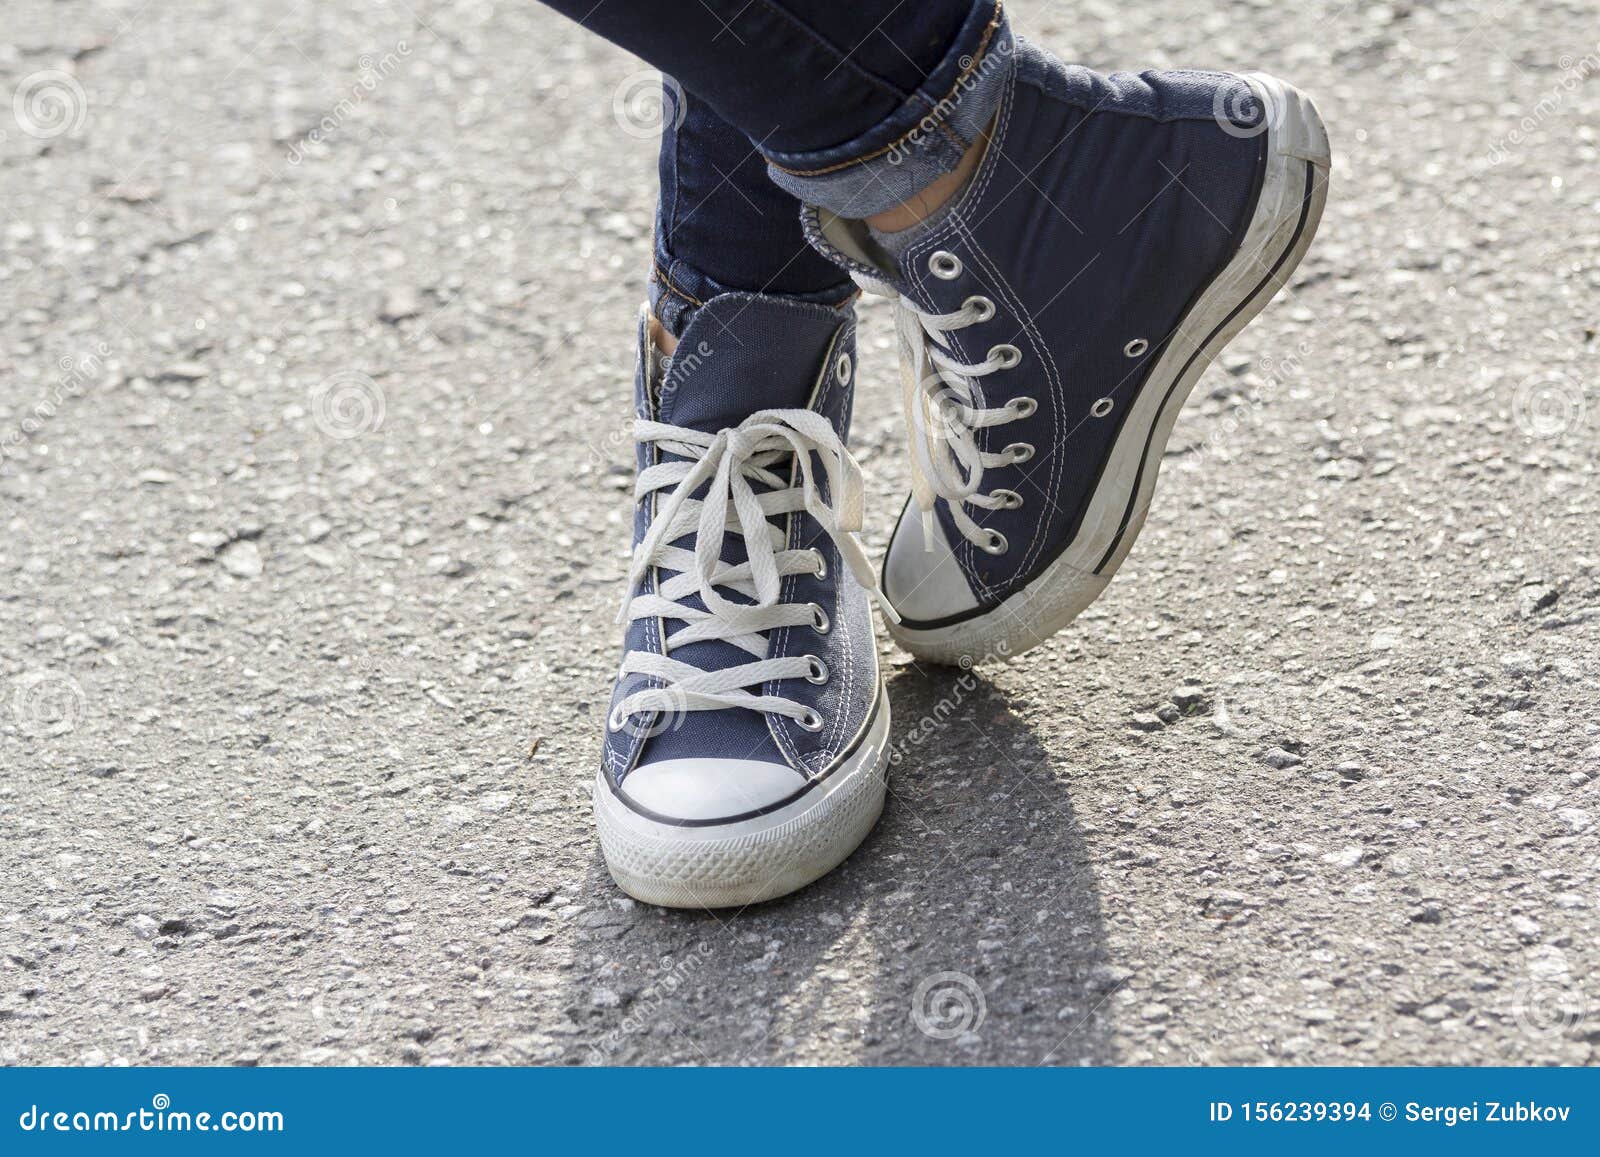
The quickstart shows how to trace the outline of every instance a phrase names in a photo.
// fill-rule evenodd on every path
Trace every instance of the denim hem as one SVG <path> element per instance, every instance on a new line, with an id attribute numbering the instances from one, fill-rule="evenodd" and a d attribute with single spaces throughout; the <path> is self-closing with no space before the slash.
<path id="1" fill-rule="evenodd" d="M 672 336 L 680 337 L 694 311 L 715 297 L 730 293 L 750 294 L 754 291 L 721 284 L 684 260 L 658 254 L 654 257 L 648 283 L 648 300 L 651 313 Z M 839 307 L 852 299 L 861 291 L 846 277 L 837 286 L 814 292 L 763 296 L 780 296 L 787 300 Z"/>
<path id="2" fill-rule="evenodd" d="M 1000 0 L 978 0 L 944 59 L 905 104 L 867 132 L 843 144 L 806 153 L 764 152 L 771 180 L 806 203 L 821 205 L 844 217 L 861 218 L 896 206 L 954 168 L 992 119 L 1012 67 L 1015 42 Z"/>

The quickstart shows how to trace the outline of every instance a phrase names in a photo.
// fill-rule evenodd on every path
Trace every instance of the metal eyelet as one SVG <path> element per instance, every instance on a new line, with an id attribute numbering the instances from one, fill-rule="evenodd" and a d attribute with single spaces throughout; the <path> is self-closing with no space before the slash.
<path id="1" fill-rule="evenodd" d="M 1093 404 L 1090 412 L 1093 417 L 1100 418 L 1104 417 L 1111 413 L 1114 407 L 1114 401 L 1109 397 L 1102 397 Z"/>
<path id="2" fill-rule="evenodd" d="M 848 353 L 841 353 L 838 357 L 835 364 L 835 374 L 841 385 L 849 385 L 853 370 L 852 359 Z"/>
<path id="3" fill-rule="evenodd" d="M 962 309 L 975 309 L 977 314 L 974 320 L 973 324 L 984 322 L 993 318 L 997 309 L 991 299 L 980 295 L 975 295 L 967 298 L 963 303 Z"/>
<path id="4" fill-rule="evenodd" d="M 610 732 L 615 732 L 621 730 L 625 725 L 626 721 L 626 717 L 620 716 L 615 709 L 608 715 L 607 722 L 607 727 Z"/>
<path id="5" fill-rule="evenodd" d="M 1029 417 L 1037 411 L 1038 405 L 1036 399 L 1029 397 L 1020 397 L 1011 400 L 1008 404 L 1008 408 L 1020 419 Z"/>
<path id="6" fill-rule="evenodd" d="M 986 553 L 997 556 L 1005 553 L 1008 548 L 1008 542 L 1004 535 L 992 529 L 987 532 L 987 536 L 984 542 L 977 544 Z"/>
<path id="7" fill-rule="evenodd" d="M 828 567 L 826 557 L 821 551 L 813 549 L 812 553 L 816 556 L 817 562 L 814 572 L 815 577 L 819 579 L 826 579 L 828 572 Z"/>
<path id="8" fill-rule="evenodd" d="M 805 677 L 807 682 L 818 685 L 825 684 L 829 677 L 829 670 L 826 664 L 817 656 L 808 654 L 804 657 L 810 665 L 810 671 Z"/>
<path id="9" fill-rule="evenodd" d="M 1015 346 L 1008 343 L 992 347 L 988 354 L 988 360 L 997 361 L 999 368 L 1005 369 L 1013 368 L 1021 362 L 1023 353 Z"/>
<path id="10" fill-rule="evenodd" d="M 814 631 L 819 634 L 827 634 L 831 629 L 831 623 L 825 609 L 819 604 L 814 602 L 808 605 L 812 613 L 812 626 Z"/>
<path id="11" fill-rule="evenodd" d="M 1147 340 L 1142 338 L 1138 338 L 1130 341 L 1126 344 L 1123 351 L 1125 355 L 1130 358 L 1136 358 L 1144 354 L 1149 349 L 1149 344 Z"/>
<path id="12" fill-rule="evenodd" d="M 946 280 L 952 280 L 959 276 L 962 271 L 962 264 L 956 256 L 944 250 L 939 250 L 930 255 L 928 265 L 931 273 L 938 278 Z"/>
<path id="13" fill-rule="evenodd" d="M 824 725 L 824 721 L 820 714 L 812 710 L 808 710 L 806 714 L 795 721 L 798 726 L 805 731 L 814 733 L 820 731 Z"/>
<path id="14" fill-rule="evenodd" d="M 1006 446 L 1002 452 L 1010 458 L 1013 465 L 1028 461 L 1034 456 L 1035 448 L 1029 443 L 1013 443 Z"/>
<path id="15" fill-rule="evenodd" d="M 1023 503 L 1022 497 L 1017 491 L 1002 488 L 991 491 L 989 497 L 1001 499 L 1000 509 L 1014 510 L 1021 507 Z"/>

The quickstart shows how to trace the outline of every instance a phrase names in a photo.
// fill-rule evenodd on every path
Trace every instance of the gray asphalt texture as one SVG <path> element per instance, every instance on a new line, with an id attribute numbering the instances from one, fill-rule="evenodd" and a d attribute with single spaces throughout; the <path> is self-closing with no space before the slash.
<path id="1" fill-rule="evenodd" d="M 969 674 L 922 669 L 884 644 L 900 753 L 882 826 L 838 872 L 797 896 L 740 913 L 675 913 L 629 902 L 609 882 L 594 843 L 587 799 L 619 640 L 613 622 L 628 552 L 630 348 L 654 203 L 654 143 L 630 100 L 644 66 L 528 2 L 12 2 L 0 33 L 0 1056 L 4 1064 L 1592 1063 L 1600 1042 L 1600 388 L 1600 26 L 1593 1 L 1014 3 L 1018 27 L 1064 56 L 1100 67 L 1266 68 L 1316 95 L 1335 140 L 1334 192 L 1316 245 L 1289 289 L 1204 377 L 1178 426 L 1147 528 L 1109 593 L 1069 631 L 1024 658 Z M 881 550 L 907 484 L 887 307 L 866 303 L 857 449 L 871 477 L 871 547 Z"/>

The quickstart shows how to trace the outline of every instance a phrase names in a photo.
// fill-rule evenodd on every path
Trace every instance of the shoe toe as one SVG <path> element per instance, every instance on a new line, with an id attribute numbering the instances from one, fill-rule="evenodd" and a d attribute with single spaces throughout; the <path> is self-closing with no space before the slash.
<path id="1" fill-rule="evenodd" d="M 632 770 L 625 778 L 620 792 L 626 802 L 664 822 L 705 822 L 730 821 L 777 805 L 804 787 L 807 780 L 792 767 L 767 761 L 717 758 L 678 758 L 645 764 Z"/>
<path id="2" fill-rule="evenodd" d="M 914 622 L 935 621 L 971 610 L 979 605 L 946 539 L 942 525 L 937 519 L 931 520 L 932 538 L 925 541 L 922 515 L 909 503 L 899 522 L 889 548 L 884 569 L 884 595 L 903 619 Z"/>

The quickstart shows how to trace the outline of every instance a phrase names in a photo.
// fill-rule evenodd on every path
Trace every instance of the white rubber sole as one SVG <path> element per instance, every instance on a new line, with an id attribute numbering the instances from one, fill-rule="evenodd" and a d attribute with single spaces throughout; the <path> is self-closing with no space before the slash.
<path id="1" fill-rule="evenodd" d="M 597 775 L 592 794 L 599 838 L 608 870 L 619 887 L 639 901 L 675 908 L 739 907 L 788 894 L 816 880 L 845 860 L 874 828 L 884 803 L 889 756 L 890 712 L 885 691 L 880 686 L 877 711 L 864 736 L 849 759 L 792 804 L 754 818 L 726 824 L 679 826 L 654 820 L 631 809 L 612 790 L 603 771 Z"/>
<path id="2" fill-rule="evenodd" d="M 1325 204 L 1331 151 L 1325 128 L 1311 100 L 1286 83 L 1261 73 L 1245 76 L 1267 109 L 1268 159 L 1256 210 L 1238 253 L 1193 306 L 1166 347 L 1124 421 L 1076 538 L 1038 577 L 989 611 L 946 626 L 920 630 L 890 623 L 889 631 L 899 645 L 923 661 L 962 665 L 1012 657 L 1034 647 L 1068 625 L 1102 593 L 1132 547 L 1143 524 L 1174 423 L 1196 381 L 1226 345 L 1255 318 L 1292 275 L 1312 243 Z"/>

